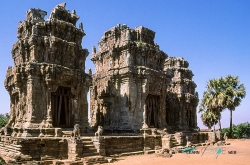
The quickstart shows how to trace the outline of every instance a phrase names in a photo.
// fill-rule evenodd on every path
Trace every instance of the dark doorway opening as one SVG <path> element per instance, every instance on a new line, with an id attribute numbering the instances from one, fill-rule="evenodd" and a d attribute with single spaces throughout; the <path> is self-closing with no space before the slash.
<path id="1" fill-rule="evenodd" d="M 160 97 L 158 96 L 153 95 L 149 94 L 147 97 L 145 103 L 146 101 L 146 105 L 147 119 L 147 125 L 150 127 L 158 128 L 158 118 L 160 107 Z"/>
<path id="2" fill-rule="evenodd" d="M 71 88 L 65 87 L 60 87 L 62 86 L 58 87 L 57 91 L 52 93 L 51 95 L 52 95 L 51 99 L 52 108 L 53 126 L 56 127 L 65 127 L 70 128 L 68 127 L 73 127 L 73 124 L 71 120 L 72 114 L 72 101 L 74 96 L 73 95 L 71 92 Z"/>

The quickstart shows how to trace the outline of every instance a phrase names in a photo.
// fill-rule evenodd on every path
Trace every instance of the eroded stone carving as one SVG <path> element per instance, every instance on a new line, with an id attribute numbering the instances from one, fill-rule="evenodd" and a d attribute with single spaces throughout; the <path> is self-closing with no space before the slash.
<path id="1" fill-rule="evenodd" d="M 81 43 L 82 39 L 85 34 L 82 22 L 77 29 L 76 23 L 79 18 L 74 9 L 71 13 L 65 9 L 66 2 L 56 6 L 51 13 L 49 19 L 44 20 L 46 12 L 39 9 L 31 9 L 27 12 L 25 21 L 18 23 L 18 41 L 13 45 L 12 54 L 14 61 L 14 66 L 8 68 L 4 85 L 9 93 L 11 102 L 10 120 L 6 126 L 0 130 L 1 138 L 1 157 L 7 155 L 6 160 L 21 161 L 30 161 L 37 160 L 40 164 L 44 160 L 63 161 L 67 159 L 73 161 L 82 160 L 90 154 L 102 156 L 124 152 L 144 151 L 163 148 L 160 152 L 163 156 L 171 156 L 170 150 L 163 149 L 173 147 L 173 141 L 183 146 L 185 135 L 181 133 L 169 134 L 169 132 L 181 131 L 196 127 L 196 108 L 198 101 L 198 96 L 195 92 L 196 85 L 192 80 L 193 73 L 188 69 L 188 62 L 182 58 L 168 57 L 154 41 L 155 32 L 142 26 L 132 29 L 125 25 L 118 25 L 105 32 L 101 40 L 98 44 L 98 50 L 93 46 L 91 59 L 95 65 L 96 74 L 92 74 L 91 69 L 85 74 L 85 60 L 88 54 L 87 50 L 82 48 Z M 96 132 L 89 129 L 88 120 L 88 113 L 87 92 L 91 86 L 90 96 L 91 106 L 91 124 Z M 108 136 L 102 136 L 103 133 L 130 133 L 137 135 L 140 129 L 144 136 L 122 136 L 116 137 Z M 208 137 L 203 134 L 198 134 L 189 139 L 202 141 L 209 139 L 215 139 L 215 135 Z M 92 147 L 89 151 L 92 142 L 95 146 L 97 153 Z M 95 134 L 98 138 L 86 137 Z M 80 137 L 82 132 L 84 132 L 85 137 Z"/>
<path id="2" fill-rule="evenodd" d="M 66 3 L 63 3 L 56 6 L 51 13 L 50 18 L 44 21 L 44 16 L 48 13 L 38 8 L 28 10 L 26 16 L 26 20 L 19 23 L 17 36 L 19 40 L 13 45 L 12 52 L 12 56 L 14 60 L 14 67 L 9 67 L 6 75 L 5 86 L 10 95 L 11 101 L 11 106 L 10 119 L 6 127 L 11 133 L 6 132 L 5 134 L 11 134 L 11 136 L 56 136 L 60 135 L 55 128 L 73 128 L 76 123 L 83 128 L 87 126 L 88 109 L 87 96 L 88 88 L 91 83 L 91 75 L 84 73 L 85 67 L 85 60 L 88 54 L 88 50 L 82 48 L 81 41 L 85 34 L 83 28 L 78 29 L 75 25 L 78 18 L 75 11 L 71 14 L 65 7 Z M 78 116 L 77 120 L 74 116 Z"/>
<path id="3" fill-rule="evenodd" d="M 96 72 L 93 76 L 93 84 L 91 88 L 91 125 L 95 127 L 102 125 L 105 130 L 124 130 L 156 128 L 171 128 L 175 130 L 181 130 L 193 128 L 197 127 L 196 118 L 196 109 L 198 102 L 198 97 L 195 92 L 196 85 L 192 80 L 193 73 L 188 68 L 188 62 L 182 58 L 168 57 L 167 54 L 160 50 L 158 45 L 154 42 L 155 32 L 144 27 L 138 27 L 134 29 L 130 29 L 127 25 L 122 25 L 118 25 L 105 32 L 102 40 L 98 42 L 98 50 L 93 45 L 91 60 L 95 63 Z"/>
<path id="4" fill-rule="evenodd" d="M 96 132 L 95 131 L 95 136 L 99 136 L 98 137 L 102 136 L 103 131 L 103 127 L 102 126 L 98 126 L 98 128 Z"/>
<path id="5" fill-rule="evenodd" d="M 183 58 L 173 57 L 169 57 L 171 58 L 166 59 L 165 66 L 165 68 L 171 70 L 174 74 L 171 82 L 167 89 L 166 102 L 166 121 L 168 125 L 169 126 L 176 130 L 186 130 L 197 129 L 197 123 L 196 108 L 198 104 L 198 96 L 197 92 L 195 92 L 196 85 L 192 80 L 193 75 L 192 71 L 188 69 L 188 62 Z"/>
<path id="6" fill-rule="evenodd" d="M 80 133 L 80 128 L 79 124 L 75 124 L 74 127 L 72 134 L 72 136 L 76 138 L 80 138 L 81 134 Z"/>

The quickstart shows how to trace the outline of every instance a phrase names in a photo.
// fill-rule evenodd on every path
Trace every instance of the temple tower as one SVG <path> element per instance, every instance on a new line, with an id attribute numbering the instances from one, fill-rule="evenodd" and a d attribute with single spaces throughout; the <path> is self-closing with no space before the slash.
<path id="1" fill-rule="evenodd" d="M 107 130 L 134 130 L 152 128 L 167 128 L 180 131 L 189 130 L 197 127 L 196 110 L 198 103 L 198 97 L 195 91 L 196 85 L 192 80 L 193 75 L 192 71 L 188 69 L 188 62 L 182 58 L 168 57 L 167 54 L 160 50 L 158 45 L 154 42 L 155 32 L 145 27 L 139 27 L 132 29 L 124 25 L 118 25 L 105 32 L 102 40 L 98 42 L 98 49 L 93 47 L 91 59 L 95 63 L 96 72 L 93 76 L 93 84 L 90 89 L 91 111 L 91 126 L 102 126 Z"/>
<path id="2" fill-rule="evenodd" d="M 44 21 L 44 17 L 48 13 L 34 7 L 26 12 L 26 20 L 18 23 L 18 34 L 17 32 L 18 41 L 13 45 L 12 52 L 12 57 L 14 60 L 14 67 L 8 67 L 5 83 L 5 86 L 10 95 L 10 106 L 11 110 L 9 123 L 7 124 L 5 134 L 15 136 L 54 136 L 62 128 L 73 128 L 74 124 L 79 124 L 81 129 L 88 126 L 88 109 L 87 94 L 91 81 L 91 76 L 85 73 L 85 60 L 88 54 L 87 49 L 83 49 L 81 45 L 82 39 L 85 34 L 81 22 L 78 29 L 75 24 L 79 18 L 74 9 L 71 14 L 65 7 L 66 3 L 63 3 L 56 6 L 52 11 L 49 18 Z"/>
<path id="3" fill-rule="evenodd" d="M 141 26 L 134 29 L 129 28 L 125 25 L 118 25 L 105 32 L 102 40 L 98 42 L 98 49 L 93 47 L 91 59 L 94 62 L 96 71 L 92 78 L 93 78 L 93 84 L 90 89 L 91 109 L 91 125 L 96 126 L 100 125 L 104 127 L 105 130 L 123 130 L 127 131 L 132 130 L 138 130 L 142 128 L 163 128 L 167 126 L 166 123 L 165 102 L 167 87 L 170 83 L 172 74 L 167 68 L 164 68 L 164 63 L 167 58 L 167 54 L 160 50 L 158 45 L 154 42 L 155 32 L 147 28 Z"/>
<path id="4" fill-rule="evenodd" d="M 198 94 L 199 93 L 195 92 L 196 85 L 192 79 L 193 75 L 192 71 L 188 69 L 189 63 L 183 58 L 173 57 L 171 57 L 166 60 L 165 67 L 171 70 L 173 74 L 173 77 L 171 83 L 168 87 L 167 89 L 166 104 L 166 121 L 169 127 L 170 127 L 175 130 L 185 130 L 187 131 L 197 127 L 197 121 L 196 108 L 198 104 Z"/>

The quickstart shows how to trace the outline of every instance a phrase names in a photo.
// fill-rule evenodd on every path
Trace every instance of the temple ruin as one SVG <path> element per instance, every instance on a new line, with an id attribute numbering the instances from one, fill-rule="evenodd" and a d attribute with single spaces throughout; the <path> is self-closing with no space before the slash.
<path id="1" fill-rule="evenodd" d="M 98 49 L 93 47 L 91 59 L 95 63 L 96 72 L 93 76 L 93 83 L 90 89 L 91 96 L 91 122 L 92 126 L 102 125 L 105 130 L 116 130 L 129 131 L 152 128 L 158 128 L 160 129 L 167 128 L 175 130 L 189 130 L 197 127 L 196 118 L 196 108 L 198 104 L 198 97 L 195 91 L 196 84 L 192 80 L 193 73 L 188 68 L 188 62 L 182 58 L 168 57 L 167 54 L 160 50 L 159 46 L 154 42 L 155 32 L 147 28 L 141 26 L 134 29 L 129 28 L 125 25 L 118 25 L 105 32 L 102 40 L 98 42 Z"/>
<path id="2" fill-rule="evenodd" d="M 91 59 L 95 65 L 95 74 L 90 70 L 85 74 L 85 60 L 89 53 L 87 49 L 82 48 L 81 42 L 85 34 L 82 22 L 76 28 L 76 24 L 79 18 L 75 10 L 69 11 L 65 9 L 66 2 L 55 6 L 48 19 L 44 20 L 47 12 L 37 8 L 29 9 L 26 14 L 26 20 L 18 24 L 17 40 L 12 49 L 12 57 L 14 61 L 14 66 L 8 68 L 4 84 L 10 96 L 10 119 L 7 125 L 0 130 L 0 156 L 8 163 L 16 163 L 31 162 L 35 164 L 90 164 L 108 162 L 106 156 L 121 155 L 153 153 L 162 148 L 172 148 L 177 149 L 187 144 L 187 139 L 194 144 L 203 143 L 207 140 L 214 141 L 220 137 L 212 133 L 201 133 L 197 128 L 196 108 L 198 103 L 198 95 L 195 90 L 196 84 L 192 81 L 193 73 L 188 68 L 189 64 L 184 58 L 170 57 L 154 42 L 155 32 L 142 26 L 133 29 L 125 25 L 118 25 L 105 32 L 103 38 L 98 43 L 98 48 L 92 47 Z M 88 119 L 88 105 L 87 94 L 90 90 L 90 123 Z"/>
<path id="3" fill-rule="evenodd" d="M 82 38 L 85 34 L 82 27 L 76 28 L 76 22 L 79 18 L 73 10 L 71 14 L 62 6 L 58 5 L 53 10 L 48 20 L 44 20 L 44 16 L 48 13 L 39 9 L 31 9 L 27 11 L 26 20 L 18 23 L 18 41 L 13 45 L 12 52 L 12 57 L 14 61 L 14 67 L 9 67 L 7 71 L 6 79 L 4 83 L 6 88 L 10 95 L 11 105 L 10 120 L 7 126 L 11 129 L 7 130 L 7 135 L 11 135 L 15 137 L 42 136 L 54 136 L 59 133 L 61 128 L 73 128 L 74 124 L 80 124 L 83 128 L 88 126 L 88 109 L 87 94 L 89 86 L 91 83 L 91 76 L 85 73 L 85 60 L 88 54 L 88 50 L 81 47 Z"/>

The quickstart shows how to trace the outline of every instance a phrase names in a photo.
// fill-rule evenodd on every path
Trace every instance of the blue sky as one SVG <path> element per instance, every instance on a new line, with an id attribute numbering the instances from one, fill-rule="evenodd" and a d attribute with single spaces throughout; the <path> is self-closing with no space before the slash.
<path id="1" fill-rule="evenodd" d="M 239 0 L 235 1 L 227 0 L 160 0 L 156 1 L 150 0 L 109 0 L 105 1 L 99 0 L 76 0 L 72 1 L 66 1 L 66 9 L 71 10 L 75 9 L 78 16 L 80 16 L 78 24 L 82 21 L 86 35 L 83 39 L 82 45 L 90 51 L 93 45 L 97 46 L 97 42 L 101 39 L 105 31 L 118 24 L 126 24 L 132 28 L 140 26 L 144 26 L 156 32 L 155 42 L 160 46 L 160 48 L 170 56 L 184 57 L 189 63 L 189 67 L 195 75 L 193 79 L 197 85 L 197 90 L 201 100 L 207 81 L 210 79 L 228 75 L 239 76 L 240 81 L 245 85 L 246 89 L 247 95 L 240 105 L 233 114 L 233 123 L 237 124 L 243 122 L 250 121 L 250 73 L 249 75 L 250 66 L 250 1 L 246 0 Z M 18 22 L 25 20 L 26 11 L 30 8 L 39 8 L 48 12 L 46 19 L 54 7 L 63 1 L 54 0 L 32 1 L 34 0 L 16 1 L 3 1 L 0 6 L 0 20 L 1 24 L 0 29 L 0 53 L 1 57 L 0 64 L 0 101 L 0 113 L 5 113 L 9 112 L 9 96 L 3 85 L 7 68 L 9 66 L 13 66 L 13 61 L 11 53 L 12 46 L 17 40 L 16 34 Z M 222 127 L 229 127 L 229 111 L 225 110 L 222 115 Z M 95 67 L 88 57 L 86 61 L 86 69 Z M 205 128 L 200 119 L 200 114 L 197 114 L 198 126 Z"/>

